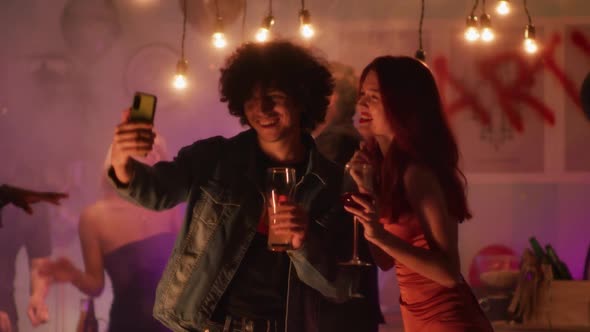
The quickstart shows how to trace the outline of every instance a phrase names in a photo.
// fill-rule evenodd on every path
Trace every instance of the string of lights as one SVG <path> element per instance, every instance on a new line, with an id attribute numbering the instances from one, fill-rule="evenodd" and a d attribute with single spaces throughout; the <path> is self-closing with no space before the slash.
<path id="1" fill-rule="evenodd" d="M 536 41 L 536 29 L 532 21 L 532 18 L 528 9 L 527 0 L 523 0 L 524 9 L 528 19 L 528 23 L 525 27 L 524 38 L 524 48 L 527 53 L 532 54 L 536 53 L 539 47 Z"/>
<path id="2" fill-rule="evenodd" d="M 188 63 L 185 57 L 185 41 L 186 35 L 187 13 L 188 8 L 187 4 L 187 0 L 183 0 L 183 22 L 182 26 L 181 49 L 181 57 L 177 64 L 176 69 L 176 73 L 173 82 L 173 86 L 177 89 L 181 90 L 186 88 L 188 84 L 187 77 L 186 77 L 188 69 Z"/>
<path id="3" fill-rule="evenodd" d="M 470 42 L 474 42 L 480 39 L 479 22 L 478 17 L 474 14 L 477 8 L 480 0 L 475 0 L 471 11 L 469 15 L 466 20 L 466 29 L 464 35 L 465 39 Z"/>
<path id="4" fill-rule="evenodd" d="M 479 18 L 474 14 L 479 4 L 479 0 L 475 0 L 471 12 L 467 18 L 466 27 L 464 34 L 465 39 L 469 42 L 474 42 L 479 40 L 488 43 L 494 40 L 495 35 L 491 25 L 491 16 L 486 13 L 486 0 L 481 1 L 482 12 Z M 533 23 L 526 0 L 523 0 L 524 11 L 528 20 L 528 24 L 525 26 L 523 47 L 526 53 L 532 54 L 536 53 L 539 48 L 536 38 L 536 29 Z M 496 8 L 496 12 L 500 15 L 506 15 L 511 12 L 510 1 L 508 0 L 498 0 Z"/>
<path id="5" fill-rule="evenodd" d="M 269 40 L 271 36 L 271 29 L 274 24 L 275 24 L 275 20 L 272 13 L 272 0 L 269 0 L 269 9 L 268 14 L 267 16 L 263 18 L 262 23 L 255 37 L 258 42 L 265 42 Z"/>
<path id="6" fill-rule="evenodd" d="M 511 10 L 510 5 L 510 1 L 508 0 L 498 0 L 498 2 L 496 8 L 496 13 L 498 13 L 500 15 L 504 16 L 509 14 Z"/>
<path id="7" fill-rule="evenodd" d="M 466 20 L 466 28 L 463 37 L 469 42 L 481 41 L 485 43 L 491 43 L 495 38 L 491 17 L 486 11 L 486 0 L 474 0 L 472 8 Z M 181 56 L 176 66 L 176 72 L 173 83 L 174 87 L 178 89 L 183 89 L 187 87 L 188 83 L 187 77 L 188 65 L 185 55 L 186 30 L 188 7 L 187 0 L 182 0 L 182 7 L 183 20 L 181 42 Z M 523 46 L 526 53 L 535 54 L 539 48 L 536 38 L 536 30 L 528 7 L 527 0 L 523 0 L 523 5 L 528 21 L 525 27 Z M 229 44 L 225 35 L 222 15 L 219 4 L 219 0 L 214 0 L 215 8 L 215 25 L 212 37 L 212 43 L 215 48 L 224 48 Z M 273 0 L 268 0 L 268 14 L 264 17 L 254 39 L 259 42 L 267 42 L 272 36 L 272 29 L 275 24 L 275 19 L 273 15 Z M 308 40 L 315 36 L 315 30 L 311 23 L 311 13 L 306 7 L 305 0 L 301 0 L 301 7 L 299 13 L 299 32 L 302 38 Z M 425 11 L 425 0 L 421 0 L 421 5 L 418 32 L 418 48 L 415 54 L 416 58 L 422 61 L 426 61 L 426 54 L 423 44 L 423 30 Z M 509 14 L 512 10 L 510 0 L 498 0 L 495 9 L 496 13 L 503 16 Z M 242 19 L 242 41 L 244 41 L 244 36 L 246 17 L 246 0 L 244 0 L 244 11 Z M 475 13 L 480 6 L 482 11 L 479 16 Z"/>
<path id="8" fill-rule="evenodd" d="M 480 27 L 481 33 L 480 31 L 481 39 L 482 41 L 488 43 L 494 40 L 495 36 L 494 32 L 492 28 L 491 20 L 491 16 L 486 12 L 486 0 L 482 0 L 482 13 L 480 17 Z"/>
<path id="9" fill-rule="evenodd" d="M 311 19 L 310 12 L 305 7 L 305 1 L 301 0 L 301 9 L 299 14 L 300 22 L 300 32 L 301 36 L 305 39 L 310 39 L 314 36 L 315 32 L 312 25 L 311 24 Z"/>
<path id="10" fill-rule="evenodd" d="M 212 36 L 212 42 L 214 47 L 219 49 L 224 48 L 226 47 L 228 43 L 224 33 L 223 21 L 219 8 L 218 0 L 215 0 L 216 20 L 216 22 L 214 32 Z"/>

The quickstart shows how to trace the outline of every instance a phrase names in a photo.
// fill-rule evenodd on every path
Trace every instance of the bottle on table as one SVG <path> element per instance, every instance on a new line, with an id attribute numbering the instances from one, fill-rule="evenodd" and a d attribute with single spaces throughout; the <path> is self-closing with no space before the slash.
<path id="1" fill-rule="evenodd" d="M 549 244 L 545 246 L 545 250 L 553 267 L 554 272 L 557 272 L 555 279 L 562 280 L 571 280 L 573 279 L 568 267 L 564 262 L 560 260 L 553 247 Z"/>

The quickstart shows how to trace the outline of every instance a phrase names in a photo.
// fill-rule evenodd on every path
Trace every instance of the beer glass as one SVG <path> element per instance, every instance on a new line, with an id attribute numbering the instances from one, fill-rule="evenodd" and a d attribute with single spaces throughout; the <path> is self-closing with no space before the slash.
<path id="1" fill-rule="evenodd" d="M 284 167 L 274 167 L 267 170 L 266 189 L 266 196 L 269 221 L 268 219 L 269 226 L 273 224 L 277 223 L 276 219 L 271 219 L 270 212 L 277 213 L 277 207 L 285 203 L 292 203 L 294 198 L 294 193 L 296 181 L 296 172 L 294 168 Z M 274 233 L 270 227 L 269 227 L 268 240 L 268 246 L 269 250 L 279 252 L 288 250 L 292 248 L 291 239 L 291 235 L 279 235 Z"/>

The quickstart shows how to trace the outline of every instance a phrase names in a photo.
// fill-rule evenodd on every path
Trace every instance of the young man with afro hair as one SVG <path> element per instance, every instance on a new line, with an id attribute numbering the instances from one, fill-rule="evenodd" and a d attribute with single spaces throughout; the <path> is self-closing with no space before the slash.
<path id="1" fill-rule="evenodd" d="M 294 332 L 317 331 L 321 297 L 343 302 L 348 296 L 348 278 L 339 272 L 330 226 L 338 223 L 331 218 L 341 206 L 339 199 L 342 169 L 325 159 L 317 150 L 310 133 L 324 118 L 333 88 L 333 79 L 325 63 L 304 48 L 285 41 L 275 41 L 264 44 L 247 43 L 237 49 L 222 68 L 219 85 L 221 100 L 228 103 L 229 112 L 250 128 L 231 138 L 214 137 L 198 141 L 182 149 L 172 162 L 159 162 L 152 168 L 133 159 L 151 150 L 154 136 L 151 125 L 125 122 L 119 125 L 114 136 L 110 175 L 113 184 L 121 194 L 145 207 L 158 210 L 170 208 L 184 201 L 188 202 L 186 219 L 169 262 L 158 287 L 154 316 L 174 331 L 289 331 Z M 265 195 L 265 173 L 269 167 L 291 167 L 296 169 L 297 179 L 294 203 L 282 204 L 276 212 L 268 211 Z M 268 218 L 279 221 L 270 225 L 271 230 L 291 236 L 290 250 L 274 252 L 267 249 Z"/>

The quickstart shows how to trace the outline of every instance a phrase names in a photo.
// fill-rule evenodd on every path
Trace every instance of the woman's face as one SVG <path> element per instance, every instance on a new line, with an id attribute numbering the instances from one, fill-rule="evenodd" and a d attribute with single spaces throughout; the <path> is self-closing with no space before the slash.
<path id="1" fill-rule="evenodd" d="M 394 133 L 386 116 L 385 109 L 383 105 L 381 91 L 379 84 L 378 77 L 374 70 L 370 70 L 362 83 L 356 109 L 359 119 L 358 129 L 362 136 L 383 136 L 389 139 L 393 139 Z"/>

